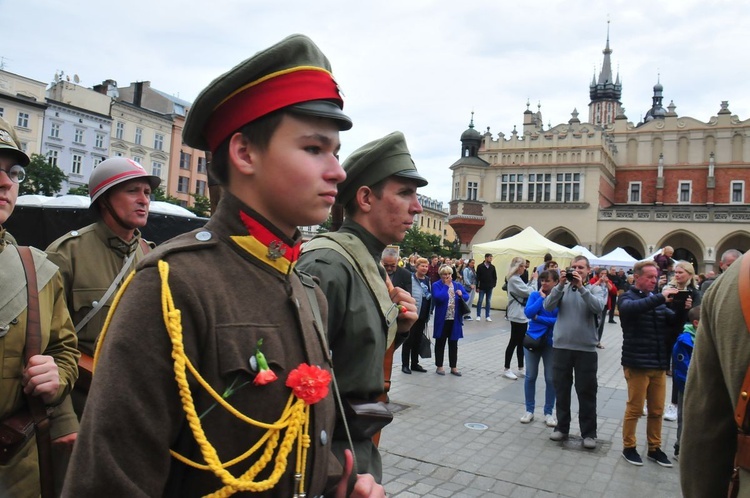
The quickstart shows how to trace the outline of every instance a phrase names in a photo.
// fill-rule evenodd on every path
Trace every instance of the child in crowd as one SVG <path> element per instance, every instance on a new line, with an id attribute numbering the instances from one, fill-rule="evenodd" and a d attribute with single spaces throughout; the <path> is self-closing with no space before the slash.
<path id="1" fill-rule="evenodd" d="M 678 391 L 678 402 L 677 406 L 678 416 L 677 420 L 678 422 L 677 437 L 674 447 L 674 456 L 676 460 L 679 456 L 680 440 L 682 429 L 682 407 L 688 370 L 694 346 L 696 331 L 699 323 L 700 311 L 700 306 L 695 306 L 688 311 L 688 322 L 685 324 L 683 332 L 677 339 L 673 349 L 673 381 L 677 387 Z"/>

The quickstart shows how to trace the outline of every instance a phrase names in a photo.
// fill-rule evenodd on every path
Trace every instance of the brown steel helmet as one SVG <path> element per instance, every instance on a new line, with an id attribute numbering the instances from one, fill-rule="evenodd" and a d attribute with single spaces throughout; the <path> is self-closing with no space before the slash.
<path id="1" fill-rule="evenodd" d="M 149 175 L 142 166 L 133 160 L 122 157 L 114 157 L 104 161 L 97 166 L 92 173 L 89 180 L 89 193 L 91 200 L 93 206 L 98 198 L 114 186 L 133 179 L 140 178 L 147 180 L 150 184 L 152 189 L 156 189 L 162 180 L 157 176 Z"/>

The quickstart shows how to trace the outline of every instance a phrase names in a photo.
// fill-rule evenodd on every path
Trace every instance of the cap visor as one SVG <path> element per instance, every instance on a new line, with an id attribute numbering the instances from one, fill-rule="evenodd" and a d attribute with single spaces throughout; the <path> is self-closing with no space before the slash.
<path id="1" fill-rule="evenodd" d="M 328 101 L 319 100 L 296 104 L 289 107 L 290 111 L 312 116 L 332 119 L 338 122 L 340 130 L 349 130 L 352 126 L 352 122 L 350 118 L 342 112 L 338 105 Z"/>
<path id="2" fill-rule="evenodd" d="M 428 181 L 423 177 L 414 169 L 408 169 L 396 173 L 392 176 L 397 176 L 408 179 L 416 181 L 418 187 L 423 187 L 427 185 Z"/>

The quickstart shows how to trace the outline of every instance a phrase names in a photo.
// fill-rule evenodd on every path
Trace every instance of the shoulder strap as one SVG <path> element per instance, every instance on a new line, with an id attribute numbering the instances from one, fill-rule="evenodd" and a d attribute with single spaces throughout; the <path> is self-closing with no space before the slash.
<path id="1" fill-rule="evenodd" d="M 26 337 L 24 349 L 24 362 L 27 366 L 31 357 L 41 354 L 41 326 L 36 268 L 31 251 L 27 246 L 18 246 L 18 251 L 26 274 L 27 302 L 27 320 Z M 42 400 L 38 397 L 26 394 L 26 399 L 33 418 L 36 435 L 40 474 L 41 494 L 42 498 L 54 497 L 54 486 L 51 455 L 50 424 L 48 412 Z"/>
<path id="2" fill-rule="evenodd" d="M 75 332 L 78 333 L 103 307 L 109 300 L 128 271 L 136 255 L 136 251 L 133 251 L 126 259 L 121 270 L 111 283 L 104 295 L 99 299 L 97 303 L 81 320 L 75 327 Z"/>

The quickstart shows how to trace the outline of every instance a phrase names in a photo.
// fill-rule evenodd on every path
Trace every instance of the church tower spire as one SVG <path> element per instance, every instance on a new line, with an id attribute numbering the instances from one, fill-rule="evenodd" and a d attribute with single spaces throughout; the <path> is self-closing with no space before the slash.
<path id="1" fill-rule="evenodd" d="M 621 93 L 622 87 L 619 75 L 619 70 L 615 80 L 612 73 L 611 55 L 613 51 L 610 47 L 609 27 L 610 21 L 607 21 L 607 34 L 605 47 L 602 52 L 604 56 L 601 71 L 598 78 L 593 80 L 590 87 L 589 122 L 603 126 L 611 125 L 619 112 L 621 105 Z"/>

